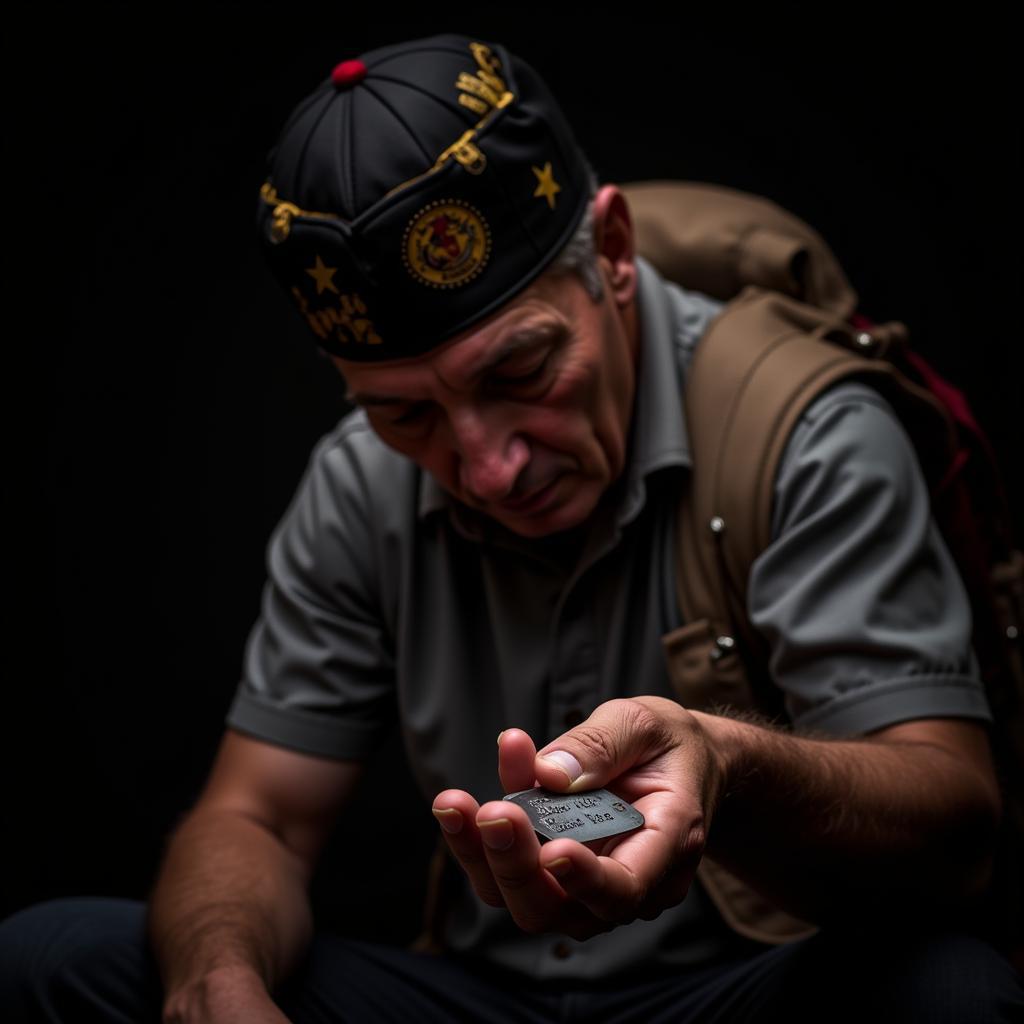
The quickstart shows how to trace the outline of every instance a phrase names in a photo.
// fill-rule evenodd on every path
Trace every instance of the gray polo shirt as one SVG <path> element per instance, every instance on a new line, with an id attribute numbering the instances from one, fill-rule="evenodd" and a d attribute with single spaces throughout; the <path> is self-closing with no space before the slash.
<path id="1" fill-rule="evenodd" d="M 303 752 L 337 758 L 366 758 L 398 717 L 413 773 L 428 802 L 445 787 L 465 788 L 482 801 L 502 796 L 496 772 L 496 736 L 503 728 L 520 727 L 544 745 L 609 698 L 647 694 L 672 696 L 659 638 L 681 624 L 673 582 L 675 495 L 691 460 L 680 395 L 690 354 L 722 304 L 662 280 L 650 264 L 639 258 L 640 361 L 626 472 L 597 508 L 578 552 L 519 537 L 450 499 L 430 477 L 379 441 L 358 409 L 317 442 L 296 494 L 269 541 L 262 611 L 247 642 L 243 675 L 226 723 L 247 734 Z M 990 719 L 970 644 L 969 608 L 955 567 L 930 517 L 927 492 L 910 443 L 887 402 L 863 384 L 845 383 L 832 388 L 808 409 L 787 446 L 776 483 L 772 543 L 753 566 L 748 596 L 751 618 L 772 642 L 772 671 L 795 723 L 839 735 L 858 734 L 909 719 L 940 715 Z M 536 977 L 602 977 L 639 963 L 700 964 L 724 951 L 728 933 L 697 883 L 683 903 L 650 922 L 641 921 L 583 942 L 521 934 L 504 912 L 481 904 L 466 885 L 451 921 L 449 942 Z"/>

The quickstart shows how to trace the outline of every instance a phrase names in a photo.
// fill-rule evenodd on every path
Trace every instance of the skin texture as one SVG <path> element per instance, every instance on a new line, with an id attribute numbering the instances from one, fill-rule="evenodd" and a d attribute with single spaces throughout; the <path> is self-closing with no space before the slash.
<path id="1" fill-rule="evenodd" d="M 498 770 L 507 793 L 539 785 L 564 793 L 606 787 L 633 803 L 645 815 L 646 825 L 635 833 L 588 845 L 561 838 L 541 846 L 522 808 L 499 800 L 479 806 L 468 792 L 448 789 L 436 796 L 433 807 L 449 847 L 485 904 L 505 906 L 525 932 L 561 932 L 581 940 L 637 918 L 650 919 L 684 899 L 702 855 L 711 855 L 791 912 L 818 924 L 882 910 L 886 916 L 944 914 L 968 903 L 986 883 L 1000 800 L 984 729 L 970 721 L 932 719 L 904 723 L 855 741 L 813 740 L 726 718 L 688 711 L 669 699 L 646 697 L 603 703 L 587 721 L 538 751 L 524 731 L 508 729 L 499 737 Z M 544 757 L 554 751 L 571 754 L 583 771 L 573 782 L 561 763 Z M 842 805 L 842 814 L 822 812 Z"/>
<path id="2" fill-rule="evenodd" d="M 225 732 L 211 774 L 197 804 L 172 834 L 148 907 L 148 930 L 165 989 L 164 1020 L 170 1024 L 205 1021 L 271 1022 L 285 1020 L 267 993 L 293 969 L 313 934 L 307 892 L 314 865 L 340 810 L 352 795 L 363 770 L 359 762 L 312 757 L 229 730 Z"/>

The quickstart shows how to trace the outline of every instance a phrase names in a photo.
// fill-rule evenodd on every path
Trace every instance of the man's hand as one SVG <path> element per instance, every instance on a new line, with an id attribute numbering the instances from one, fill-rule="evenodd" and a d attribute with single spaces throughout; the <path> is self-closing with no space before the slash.
<path id="1" fill-rule="evenodd" d="M 562 838 L 541 845 L 524 811 L 509 801 L 492 801 L 480 807 L 471 795 L 458 789 L 440 792 L 432 805 L 449 845 L 483 902 L 508 908 L 517 924 L 527 932 L 560 932 L 581 940 L 639 918 L 650 919 L 684 899 L 699 863 L 721 784 L 721 768 L 699 719 L 674 702 L 657 696 L 607 701 L 587 720 L 538 752 L 531 738 L 518 728 L 505 731 L 499 738 L 499 776 L 506 793 L 538 786 L 569 793 L 605 787 L 635 805 L 646 821 L 638 832 L 585 844 Z"/>
<path id="2" fill-rule="evenodd" d="M 811 738 L 730 718 L 688 711 L 667 698 L 641 697 L 602 704 L 588 720 L 536 753 L 530 736 L 512 728 L 499 737 L 499 771 L 507 792 L 539 786 L 567 793 L 605 787 L 634 804 L 647 821 L 640 831 L 587 844 L 560 838 L 541 847 L 523 809 L 497 800 L 480 807 L 468 793 L 450 789 L 438 795 L 433 806 L 451 849 L 485 903 L 507 907 L 518 925 L 529 932 L 557 931 L 582 939 L 638 918 L 651 919 L 684 898 L 705 852 L 784 910 L 815 923 L 899 912 L 919 921 L 924 913 L 948 914 L 970 904 L 987 883 L 1001 806 L 984 725 L 975 721 L 937 718 L 904 722 L 858 738 Z"/>
<path id="3" fill-rule="evenodd" d="M 275 1004 L 258 975 L 249 969 L 240 967 L 219 969 L 211 972 L 198 981 L 177 991 L 166 1001 L 162 1019 L 165 1024 L 200 1024 L 207 1021 L 221 1024 L 288 1024 L 288 1019 Z"/>

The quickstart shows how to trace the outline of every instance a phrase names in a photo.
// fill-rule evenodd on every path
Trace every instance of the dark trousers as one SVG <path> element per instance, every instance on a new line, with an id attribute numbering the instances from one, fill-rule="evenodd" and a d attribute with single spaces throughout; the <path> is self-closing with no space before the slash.
<path id="1" fill-rule="evenodd" d="M 961 1023 L 1024 1020 L 1024 995 L 1018 973 L 988 945 L 969 935 L 951 933 L 876 934 L 869 938 L 820 934 L 808 939 L 714 966 L 626 980 L 540 984 L 475 963 L 419 954 L 318 933 L 303 964 L 274 999 L 295 1024 L 338 1022 L 546 1022 L 594 1024 L 767 1021 L 916 1021 Z M 144 936 L 144 905 L 136 901 L 81 898 L 50 901 L 21 911 L 0 924 L 0 1021 L 9 1022 L 63 1021 L 78 1024 L 159 1021 L 162 996 L 158 973 Z"/>

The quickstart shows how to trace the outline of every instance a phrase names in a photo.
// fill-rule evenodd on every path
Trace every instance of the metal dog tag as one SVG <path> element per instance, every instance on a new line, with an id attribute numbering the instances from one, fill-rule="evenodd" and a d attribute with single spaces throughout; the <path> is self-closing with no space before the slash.
<path id="1" fill-rule="evenodd" d="M 604 789 L 571 794 L 559 793 L 542 788 L 535 788 L 505 795 L 504 799 L 516 803 L 526 811 L 535 830 L 542 840 L 569 838 L 584 842 L 610 837 L 637 829 L 644 824 L 644 816 L 627 802 Z"/>

